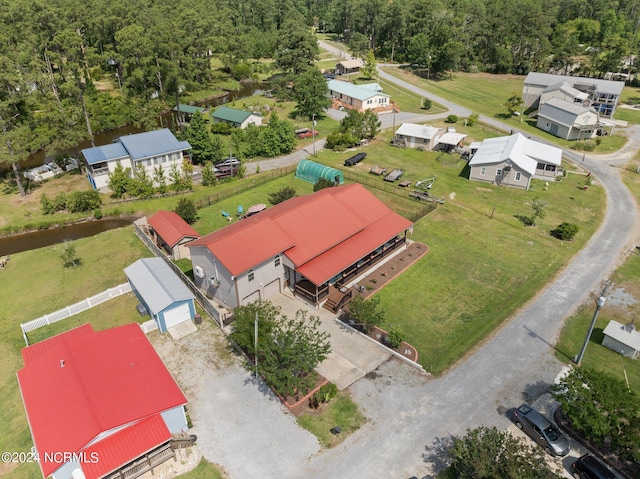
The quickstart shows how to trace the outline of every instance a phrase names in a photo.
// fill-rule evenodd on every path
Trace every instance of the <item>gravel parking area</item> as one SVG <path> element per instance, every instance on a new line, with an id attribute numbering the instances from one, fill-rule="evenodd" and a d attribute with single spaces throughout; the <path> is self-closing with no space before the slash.
<path id="1" fill-rule="evenodd" d="M 188 413 L 194 426 L 189 432 L 198 436 L 198 448 L 203 457 L 211 462 L 220 464 L 231 477 L 261 477 L 266 469 L 274 472 L 295 470 L 321 449 L 315 437 L 297 425 L 295 419 L 263 383 L 253 379 L 242 365 L 243 357 L 233 352 L 221 331 L 211 321 L 205 320 L 194 333 L 177 340 L 155 332 L 149 335 L 150 340 L 189 400 Z"/>

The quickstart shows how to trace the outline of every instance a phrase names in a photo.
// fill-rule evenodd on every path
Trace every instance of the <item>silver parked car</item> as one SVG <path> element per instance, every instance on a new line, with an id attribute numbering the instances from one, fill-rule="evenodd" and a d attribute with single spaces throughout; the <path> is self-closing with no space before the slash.
<path id="1" fill-rule="evenodd" d="M 545 449 L 546 452 L 554 456 L 566 456 L 570 451 L 570 446 L 566 437 L 560 433 L 557 427 L 539 412 L 525 404 L 523 404 L 514 411 L 514 420 L 517 427 L 525 432 L 536 442 Z"/>

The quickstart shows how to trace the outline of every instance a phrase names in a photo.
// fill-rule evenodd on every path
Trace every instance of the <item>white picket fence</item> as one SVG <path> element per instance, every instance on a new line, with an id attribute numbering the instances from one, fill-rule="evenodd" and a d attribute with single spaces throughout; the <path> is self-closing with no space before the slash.
<path id="1" fill-rule="evenodd" d="M 29 343 L 27 337 L 27 333 L 37 329 L 54 323 L 91 308 L 111 299 L 122 295 L 131 291 L 131 285 L 127 282 L 114 287 L 79 302 L 25 323 L 20 324 L 24 339 L 28 347 Z"/>
<path id="2" fill-rule="evenodd" d="M 152 319 L 140 324 L 140 326 L 144 333 L 146 334 L 157 329 L 157 324 L 155 320 Z"/>

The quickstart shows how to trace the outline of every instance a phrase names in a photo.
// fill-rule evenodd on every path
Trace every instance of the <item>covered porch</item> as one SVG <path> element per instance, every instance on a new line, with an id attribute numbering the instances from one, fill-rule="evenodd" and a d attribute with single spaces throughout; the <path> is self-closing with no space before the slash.
<path id="1" fill-rule="evenodd" d="M 378 263 L 402 246 L 406 244 L 406 230 L 403 235 L 397 236 L 376 249 L 349 266 L 328 281 L 320 285 L 315 284 L 307 278 L 303 277 L 295 282 L 294 287 L 294 294 L 303 298 L 317 306 L 322 302 L 326 300 L 331 300 L 333 306 L 332 309 L 339 308 L 348 303 L 352 296 L 351 289 L 347 287 L 348 283 L 369 270 Z"/>

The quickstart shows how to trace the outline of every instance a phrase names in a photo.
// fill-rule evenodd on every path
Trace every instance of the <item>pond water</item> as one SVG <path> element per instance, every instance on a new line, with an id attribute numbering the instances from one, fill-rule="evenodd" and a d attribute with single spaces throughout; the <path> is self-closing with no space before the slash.
<path id="1" fill-rule="evenodd" d="M 112 219 L 104 219 L 79 223 L 62 227 L 9 236 L 5 237 L 0 237 L 0 256 L 8 255 L 61 243 L 67 240 L 75 240 L 81 238 L 88 237 L 113 229 L 128 226 L 132 224 L 132 218 L 116 218 Z"/>

